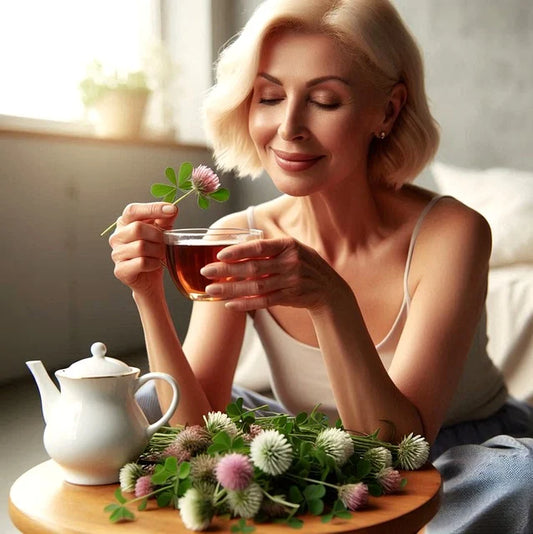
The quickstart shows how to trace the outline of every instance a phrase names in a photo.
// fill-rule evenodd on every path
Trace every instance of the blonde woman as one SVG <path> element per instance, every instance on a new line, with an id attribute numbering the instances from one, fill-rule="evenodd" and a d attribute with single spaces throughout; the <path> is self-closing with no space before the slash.
<path id="1" fill-rule="evenodd" d="M 162 284 L 164 251 L 161 228 L 172 228 L 177 208 L 164 203 L 128 205 L 110 239 L 116 276 L 131 289 L 142 320 L 151 369 L 173 374 L 181 385 L 182 399 L 174 422 L 196 424 L 208 410 L 223 410 L 231 397 L 233 378 L 249 313 L 269 358 L 275 402 L 290 413 L 310 409 L 319 401 L 333 422 L 339 415 L 346 428 L 370 433 L 380 427 L 382 439 L 395 440 L 411 432 L 422 434 L 434 445 L 434 457 L 454 444 L 480 443 L 496 434 L 528 435 L 533 417 L 526 407 L 509 400 L 502 377 L 487 355 L 484 307 L 491 242 L 490 227 L 480 215 L 452 198 L 440 197 L 410 184 L 432 157 L 438 146 L 438 131 L 427 105 L 420 52 L 393 6 L 386 0 L 268 0 L 259 7 L 239 36 L 222 53 L 217 66 L 217 80 L 205 103 L 206 122 L 219 168 L 254 177 L 265 171 L 282 196 L 216 222 L 216 226 L 260 228 L 266 239 L 229 247 L 200 272 L 214 281 L 206 290 L 224 301 L 194 304 L 184 344 L 178 339 L 167 308 Z M 219 282 L 223 277 L 240 277 L 245 281 Z M 158 401 L 164 406 L 169 402 L 163 390 Z"/>

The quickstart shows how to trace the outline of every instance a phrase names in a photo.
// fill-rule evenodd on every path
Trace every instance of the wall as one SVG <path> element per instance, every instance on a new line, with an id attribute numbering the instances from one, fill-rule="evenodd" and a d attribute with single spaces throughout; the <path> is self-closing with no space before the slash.
<path id="1" fill-rule="evenodd" d="M 153 200 L 148 192 L 150 184 L 164 178 L 164 168 L 185 161 L 210 164 L 210 153 L 205 149 L 134 145 L 35 137 L 14 136 L 3 133 L 0 137 L 0 228 L 3 257 L 0 267 L 2 286 L 0 309 L 2 354 L 0 383 L 28 374 L 24 361 L 41 358 L 49 368 L 57 368 L 89 355 L 89 347 L 94 340 L 106 343 L 110 355 L 118 356 L 144 350 L 142 330 L 129 290 L 114 278 L 108 240 L 98 234 L 120 214 L 126 202 Z M 230 203 L 215 205 L 204 213 L 191 201 L 180 204 L 180 217 L 189 226 L 209 224 L 230 208 Z M 181 334 L 185 331 L 190 305 L 167 281 L 171 306 Z M 234 189 L 228 178 L 224 183 Z"/>

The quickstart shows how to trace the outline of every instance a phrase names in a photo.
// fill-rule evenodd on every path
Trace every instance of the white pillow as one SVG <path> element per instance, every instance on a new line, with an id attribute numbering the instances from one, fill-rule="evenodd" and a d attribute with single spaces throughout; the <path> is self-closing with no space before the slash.
<path id="1" fill-rule="evenodd" d="M 510 265 L 515 263 L 533 262 L 533 173 L 503 168 L 493 168 L 485 170 L 466 169 L 435 162 L 431 168 L 437 187 L 438 192 L 453 196 L 480 213 L 486 218 L 492 229 L 493 246 L 490 266 Z"/>

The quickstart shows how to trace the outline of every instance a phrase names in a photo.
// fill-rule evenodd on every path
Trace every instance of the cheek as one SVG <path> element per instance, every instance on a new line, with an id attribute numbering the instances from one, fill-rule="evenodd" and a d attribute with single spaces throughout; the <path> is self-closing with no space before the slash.
<path id="1" fill-rule="evenodd" d="M 252 109 L 249 114 L 248 127 L 249 133 L 257 149 L 263 148 L 268 141 L 270 141 L 277 131 L 275 124 L 275 119 L 269 111 L 269 110 L 260 111 Z"/>

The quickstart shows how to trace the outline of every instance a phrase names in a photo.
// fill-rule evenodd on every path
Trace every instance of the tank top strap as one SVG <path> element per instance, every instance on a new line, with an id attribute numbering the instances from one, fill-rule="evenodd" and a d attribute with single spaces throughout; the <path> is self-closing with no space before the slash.
<path id="1" fill-rule="evenodd" d="M 255 206 L 249 206 L 246 210 L 246 215 L 248 227 L 250 229 L 255 228 L 255 223 L 254 210 Z"/>
<path id="2" fill-rule="evenodd" d="M 410 241 L 406 263 L 404 273 L 404 299 L 409 307 L 410 301 L 410 296 L 408 288 L 408 281 L 411 263 L 416 240 L 420 231 L 425 218 L 429 212 L 437 202 L 447 195 L 439 195 L 432 198 L 424 208 L 421 213 L 414 227 Z"/>

